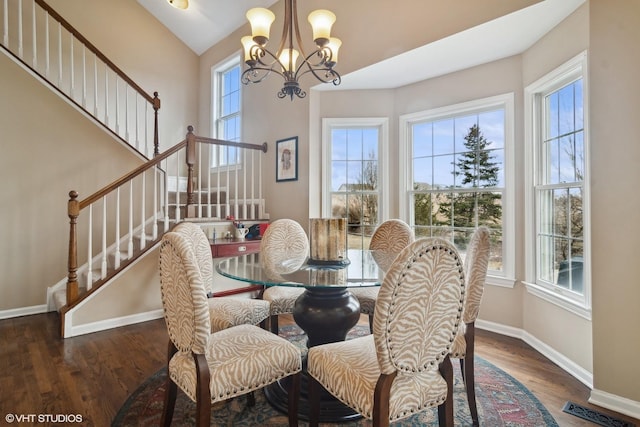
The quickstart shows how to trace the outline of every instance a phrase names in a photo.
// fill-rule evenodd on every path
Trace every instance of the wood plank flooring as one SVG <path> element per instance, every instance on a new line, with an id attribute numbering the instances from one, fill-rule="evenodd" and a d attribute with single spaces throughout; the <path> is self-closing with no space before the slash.
<path id="1" fill-rule="evenodd" d="M 110 425 L 118 410 L 132 392 L 150 376 L 165 365 L 167 340 L 166 327 L 162 319 L 63 340 L 58 336 L 58 315 L 53 313 L 0 320 L 0 421 L 8 414 L 28 415 L 33 414 L 76 414 L 82 416 L 83 422 L 75 425 L 103 427 Z M 593 424 L 562 412 L 562 406 L 568 400 L 615 416 L 640 426 L 638 420 L 591 405 L 587 402 L 589 389 L 520 340 L 476 329 L 476 353 L 501 368 L 527 386 L 547 408 L 561 426 L 595 426 Z M 281 325 L 292 322 L 289 316 L 282 316 Z M 361 323 L 367 324 L 364 316 Z"/>

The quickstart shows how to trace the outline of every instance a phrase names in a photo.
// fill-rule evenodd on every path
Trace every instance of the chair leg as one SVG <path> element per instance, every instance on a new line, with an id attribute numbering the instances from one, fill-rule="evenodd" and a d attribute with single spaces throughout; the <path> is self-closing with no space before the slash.
<path id="1" fill-rule="evenodd" d="M 373 314 L 369 314 L 368 319 L 369 317 L 369 323 L 370 333 L 373 333 Z"/>
<path id="2" fill-rule="evenodd" d="M 471 416 L 472 418 L 473 426 L 479 426 L 479 420 L 476 402 L 475 389 L 474 362 L 474 338 L 475 332 L 474 323 L 467 324 L 467 329 L 465 333 L 466 348 L 466 352 L 463 362 L 463 368 L 467 398 Z"/>
<path id="3" fill-rule="evenodd" d="M 254 407 L 256 403 L 254 391 L 252 391 L 247 394 L 247 407 Z"/>
<path id="4" fill-rule="evenodd" d="M 197 381 L 196 388 L 196 426 L 201 427 L 210 426 L 211 420 L 211 406 L 210 383 L 210 374 L 207 363 L 206 358 L 203 354 L 198 354 L 192 353 L 196 366 L 196 377 Z"/>
<path id="5" fill-rule="evenodd" d="M 279 315 L 271 315 L 269 319 L 269 327 L 271 332 L 277 335 L 279 333 L 278 316 Z"/>
<path id="6" fill-rule="evenodd" d="M 438 406 L 438 411 L 439 427 L 453 427 L 454 425 L 453 389 L 453 367 L 449 356 L 448 354 L 438 368 L 440 372 L 447 384 L 447 394 L 445 402 L 444 402 Z"/>
<path id="7" fill-rule="evenodd" d="M 298 427 L 298 407 L 300 391 L 301 374 L 298 372 L 291 377 L 291 382 L 288 391 L 288 405 L 289 427 Z"/>
<path id="8" fill-rule="evenodd" d="M 318 427 L 320 410 L 320 388 L 321 386 L 315 378 L 309 376 L 308 388 L 309 392 L 309 406 L 310 410 L 309 417 L 309 427 Z"/>
<path id="9" fill-rule="evenodd" d="M 160 425 L 164 427 L 169 427 L 172 421 L 175 405 L 177 394 L 177 386 L 171 379 L 167 370 L 167 380 L 165 391 L 164 406 Z M 169 362 L 177 351 L 177 349 L 171 340 L 169 340 L 167 350 L 167 369 Z"/>
<path id="10" fill-rule="evenodd" d="M 168 376 L 165 390 L 164 405 L 160 425 L 160 426 L 165 427 L 169 427 L 172 421 L 175 405 L 177 394 L 177 386 Z"/>

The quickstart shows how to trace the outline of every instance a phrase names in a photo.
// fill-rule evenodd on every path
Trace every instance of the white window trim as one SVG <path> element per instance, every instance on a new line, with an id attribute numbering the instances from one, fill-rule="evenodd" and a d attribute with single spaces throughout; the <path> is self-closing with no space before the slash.
<path id="1" fill-rule="evenodd" d="M 378 127 L 380 140 L 378 162 L 380 176 L 383 177 L 380 189 L 380 216 L 378 220 L 381 222 L 388 219 L 389 213 L 389 131 L 388 118 L 384 117 L 371 117 L 369 118 L 322 118 L 322 166 L 321 181 L 322 185 L 321 204 L 321 211 L 322 217 L 328 218 L 332 215 L 329 202 L 331 199 L 331 178 L 329 164 L 331 160 L 331 129 L 337 127 Z"/>
<path id="2" fill-rule="evenodd" d="M 525 279 L 523 283 L 529 293 L 591 321 L 591 262 L 590 215 L 589 211 L 590 201 L 590 188 L 589 184 L 590 168 L 588 110 L 589 106 L 588 75 L 587 70 L 588 60 L 586 50 L 526 87 L 524 92 L 525 132 L 525 269 Z M 536 142 L 541 136 L 541 131 L 538 126 L 542 112 L 536 99 L 541 92 L 548 91 L 550 87 L 563 85 L 573 81 L 582 76 L 583 82 L 583 112 L 584 134 L 585 178 L 583 184 L 584 193 L 583 197 L 584 215 L 584 257 L 588 260 L 583 267 L 584 300 L 578 301 L 574 298 L 569 297 L 569 291 L 564 291 L 559 287 L 536 282 L 536 255 L 537 249 L 536 226 L 536 197 L 534 188 L 536 181 L 535 175 L 537 168 L 538 154 Z"/>
<path id="3" fill-rule="evenodd" d="M 217 74 L 228 69 L 233 66 L 238 65 L 242 67 L 242 52 L 238 50 L 238 53 L 233 54 L 211 67 L 211 104 L 210 131 L 209 133 L 212 138 L 220 138 L 216 134 L 216 117 L 217 119 L 221 107 L 219 101 L 220 91 Z M 242 167 L 242 157 L 239 163 L 235 163 L 231 165 L 217 166 L 211 166 L 211 161 L 209 159 L 210 171 L 229 171 L 240 170 Z M 240 115 L 241 119 L 241 126 L 244 126 L 244 122 L 242 119 L 242 106 Z M 240 98 L 242 104 L 242 85 L 240 85 Z M 217 145 L 212 145 L 211 150 L 216 149 Z M 241 127 L 241 136 L 243 133 Z"/>
<path id="4" fill-rule="evenodd" d="M 400 189 L 399 193 L 400 209 L 400 217 L 406 221 L 410 221 L 410 202 L 407 191 L 412 180 L 413 172 L 413 164 L 409 160 L 412 154 L 411 141 L 411 127 L 414 123 L 427 120 L 433 120 L 463 114 L 473 110 L 497 107 L 503 107 L 505 111 L 505 163 L 504 167 L 505 179 L 505 198 L 503 202 L 503 235 L 504 241 L 503 254 L 503 270 L 501 275 L 489 273 L 486 284 L 510 288 L 515 287 L 515 157 L 514 153 L 515 137 L 514 92 L 499 95 L 419 112 L 402 115 L 399 120 L 399 170 L 404 170 L 404 175 L 400 175 Z"/>

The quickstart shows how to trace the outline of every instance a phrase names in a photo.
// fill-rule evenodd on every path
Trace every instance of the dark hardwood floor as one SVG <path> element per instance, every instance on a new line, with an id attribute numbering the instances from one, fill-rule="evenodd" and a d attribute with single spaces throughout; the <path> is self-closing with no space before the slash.
<path id="1" fill-rule="evenodd" d="M 163 319 L 62 340 L 58 334 L 58 315 L 53 313 L 0 320 L 0 416 L 42 414 L 80 415 L 83 423 L 67 424 L 102 427 L 110 425 L 118 410 L 130 394 L 151 375 L 164 366 L 166 356 L 167 334 Z M 638 420 L 591 405 L 587 402 L 589 389 L 520 340 L 476 329 L 477 354 L 501 368 L 527 386 L 543 403 L 561 426 L 595 426 L 593 424 L 562 412 L 562 407 L 567 400 L 616 416 L 639 425 Z M 291 322 L 291 318 L 282 318 L 281 323 Z M 38 426 L 51 424 L 33 423 Z"/>

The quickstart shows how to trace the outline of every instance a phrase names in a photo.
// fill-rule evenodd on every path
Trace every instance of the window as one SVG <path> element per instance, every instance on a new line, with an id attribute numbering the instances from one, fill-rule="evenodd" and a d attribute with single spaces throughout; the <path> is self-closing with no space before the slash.
<path id="1" fill-rule="evenodd" d="M 402 156 L 406 160 L 407 168 L 402 204 L 406 211 L 402 216 L 407 217 L 418 238 L 434 236 L 446 238 L 456 245 L 464 256 L 467 244 L 476 227 L 483 225 L 491 230 L 491 253 L 489 265 L 490 275 L 505 278 L 513 278 L 513 250 L 509 250 L 513 244 L 512 195 L 511 156 L 513 141 L 513 95 L 510 94 L 403 116 L 400 120 Z M 513 285 L 513 281 L 506 281 L 498 284 Z"/>
<path id="2" fill-rule="evenodd" d="M 387 119 L 359 119 L 355 120 L 333 119 L 324 119 L 325 148 L 324 153 L 326 161 L 322 163 L 327 166 L 323 171 L 324 178 L 323 217 L 347 218 L 348 228 L 348 248 L 368 248 L 371 235 L 384 216 L 383 178 L 386 167 L 386 148 Z"/>
<path id="3" fill-rule="evenodd" d="M 528 224 L 535 253 L 528 255 L 528 277 L 538 291 L 549 293 L 555 298 L 588 310 L 589 292 L 587 286 L 588 252 L 587 219 L 587 181 L 585 105 L 583 70 L 586 62 L 586 55 L 581 55 L 527 88 L 527 101 L 531 114 L 527 115 L 531 123 L 528 128 L 532 176 L 529 187 L 531 196 L 528 200 L 534 213 Z"/>
<path id="4" fill-rule="evenodd" d="M 240 81 L 241 69 L 239 57 L 236 57 L 213 69 L 213 124 L 213 137 L 220 139 L 237 142 L 241 141 L 241 88 Z M 235 166 L 240 164 L 240 154 L 237 148 L 225 146 L 219 146 L 212 150 L 211 167 Z"/>

